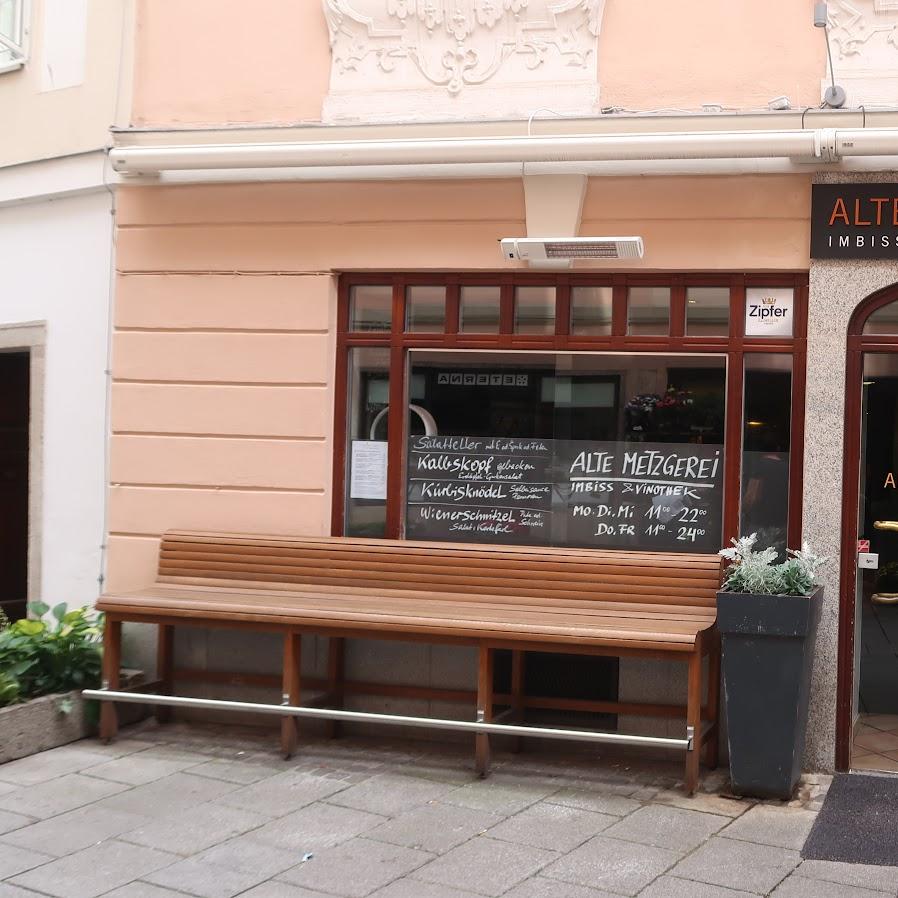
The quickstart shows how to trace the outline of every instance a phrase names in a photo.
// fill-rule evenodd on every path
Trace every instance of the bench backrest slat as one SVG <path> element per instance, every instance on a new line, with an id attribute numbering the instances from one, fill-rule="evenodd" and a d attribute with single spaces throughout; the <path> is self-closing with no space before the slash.
<path id="1" fill-rule="evenodd" d="M 159 581 L 169 583 L 235 582 L 243 588 L 303 584 L 332 587 L 448 592 L 463 595 L 517 596 L 544 599 L 628 602 L 637 604 L 703 608 L 713 607 L 720 578 L 720 559 L 714 555 L 610 551 L 315 537 L 273 537 L 173 531 L 164 535 L 160 550 Z"/>

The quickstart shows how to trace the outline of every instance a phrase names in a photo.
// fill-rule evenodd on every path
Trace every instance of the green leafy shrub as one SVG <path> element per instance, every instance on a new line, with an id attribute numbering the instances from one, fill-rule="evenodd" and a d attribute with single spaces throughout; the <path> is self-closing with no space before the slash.
<path id="1" fill-rule="evenodd" d="M 19 699 L 19 684 L 13 677 L 7 674 L 0 672 L 0 707 L 16 703 Z"/>
<path id="2" fill-rule="evenodd" d="M 98 686 L 100 682 L 101 664 L 100 641 L 102 633 L 102 615 L 96 614 L 86 607 L 69 611 L 64 602 L 51 609 L 43 603 L 34 603 L 28 606 L 37 619 L 19 620 L 0 630 L 0 705 L 53 693 Z M 53 622 L 42 619 L 49 612 Z"/>
<path id="3" fill-rule="evenodd" d="M 817 585 L 816 571 L 828 559 L 815 555 L 806 543 L 798 550 L 787 550 L 788 558 L 779 564 L 775 563 L 778 553 L 772 546 L 756 552 L 754 548 L 757 538 L 756 533 L 746 537 L 732 540 L 732 547 L 721 550 L 719 554 L 731 563 L 726 570 L 722 589 L 726 591 L 770 595 L 790 595 L 805 596 L 810 594 Z"/>

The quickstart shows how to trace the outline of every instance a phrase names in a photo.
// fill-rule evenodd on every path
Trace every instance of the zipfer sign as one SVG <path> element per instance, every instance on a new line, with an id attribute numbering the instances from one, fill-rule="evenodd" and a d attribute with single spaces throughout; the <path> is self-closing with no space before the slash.
<path id="1" fill-rule="evenodd" d="M 898 183 L 869 184 L 821 184 L 812 186 L 811 239 L 811 257 L 818 259 L 898 259 Z"/>

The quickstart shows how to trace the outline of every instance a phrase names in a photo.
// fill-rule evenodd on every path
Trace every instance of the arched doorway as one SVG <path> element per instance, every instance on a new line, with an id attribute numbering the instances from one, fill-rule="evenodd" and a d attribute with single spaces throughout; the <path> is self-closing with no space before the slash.
<path id="1" fill-rule="evenodd" d="M 898 772 L 898 484 L 898 284 L 876 291 L 857 307 L 849 322 L 847 344 L 840 581 L 839 653 L 836 764 L 838 770 L 861 769 Z"/>

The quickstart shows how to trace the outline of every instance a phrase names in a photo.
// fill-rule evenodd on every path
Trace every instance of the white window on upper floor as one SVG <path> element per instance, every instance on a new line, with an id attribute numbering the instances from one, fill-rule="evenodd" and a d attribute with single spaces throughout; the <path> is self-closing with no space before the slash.
<path id="1" fill-rule="evenodd" d="M 11 71 L 23 66 L 27 58 L 27 39 L 28 31 L 27 22 L 28 0 L 0 0 L 0 73 Z"/>

